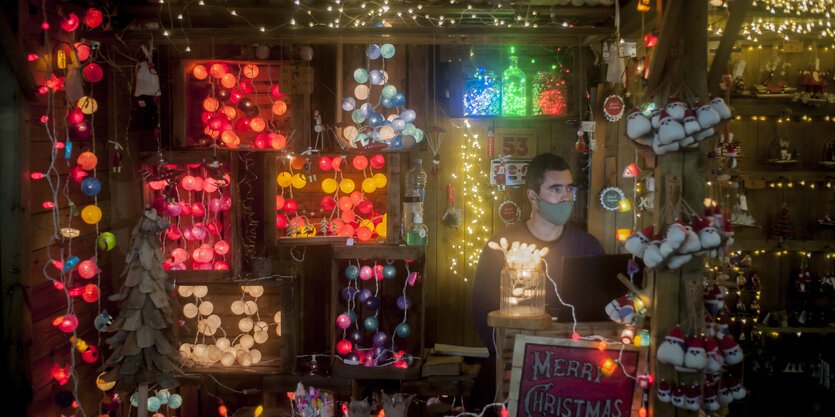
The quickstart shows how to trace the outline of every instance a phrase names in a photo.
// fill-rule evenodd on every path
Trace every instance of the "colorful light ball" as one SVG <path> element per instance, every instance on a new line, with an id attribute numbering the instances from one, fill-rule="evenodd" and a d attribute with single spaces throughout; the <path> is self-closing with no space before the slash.
<path id="1" fill-rule="evenodd" d="M 349 196 L 350 199 L 353 206 L 355 206 L 359 204 L 363 199 L 362 193 L 359 191 L 353 191 Z"/>
<path id="2" fill-rule="evenodd" d="M 324 156 L 325 157 L 321 157 L 318 161 L 319 168 L 324 171 L 327 171 L 331 169 L 332 165 L 332 161 L 330 157 Z"/>
<path id="3" fill-rule="evenodd" d="M 81 185 L 81 189 L 84 194 L 91 197 L 97 195 L 101 190 L 101 184 L 97 178 L 91 177 L 87 177 L 82 181 Z"/>
<path id="4" fill-rule="evenodd" d="M 368 71 L 363 68 L 356 68 L 354 72 L 353 71 L 353 76 L 354 80 L 358 83 L 364 83 L 368 81 Z"/>
<path id="5" fill-rule="evenodd" d="M 355 231 L 354 227 L 350 224 L 343 222 L 343 223 L 339 228 L 338 232 L 340 237 L 351 237 L 353 236 Z"/>
<path id="6" fill-rule="evenodd" d="M 387 184 L 387 178 L 385 174 L 380 173 L 376 173 L 372 178 L 377 189 L 382 188 L 384 188 Z"/>
<path id="7" fill-rule="evenodd" d="M 401 107 L 405 105 L 405 97 L 402 93 L 398 92 L 392 99 L 394 106 Z"/>
<path id="8" fill-rule="evenodd" d="M 388 59 L 392 58 L 394 56 L 395 52 L 395 47 L 391 44 L 383 44 L 380 48 L 380 53 L 383 58 Z"/>
<path id="9" fill-rule="evenodd" d="M 395 332 L 397 336 L 402 338 L 406 338 L 410 335 L 411 331 L 411 329 L 409 325 L 405 323 L 401 323 L 396 326 L 395 331 Z"/>
<path id="10" fill-rule="evenodd" d="M 248 64 L 244 66 L 243 71 L 243 75 L 248 78 L 253 79 L 257 77 L 259 75 L 260 71 L 258 66 L 254 64 Z"/>
<path id="11" fill-rule="evenodd" d="M 291 184 L 293 179 L 293 175 L 288 172 L 285 171 L 278 174 L 276 179 L 277 183 L 280 187 L 285 188 L 289 187 Z"/>
<path id="12" fill-rule="evenodd" d="M 213 112 L 217 111 L 219 107 L 219 103 L 218 100 L 212 97 L 207 97 L 203 102 L 203 109 L 209 112 Z"/>
<path id="13" fill-rule="evenodd" d="M 345 274 L 346 278 L 350 280 L 354 280 L 358 278 L 359 276 L 360 270 L 358 266 L 354 265 L 348 265 L 345 270 Z"/>
<path id="14" fill-rule="evenodd" d="M 380 57 L 381 53 L 381 49 L 379 45 L 375 44 L 370 44 L 366 49 L 365 53 L 368 58 L 372 60 L 374 60 Z"/>
<path id="15" fill-rule="evenodd" d="M 354 96 L 359 100 L 364 100 L 368 99 L 369 95 L 369 89 L 367 85 L 363 84 L 358 84 L 354 89 Z"/>
<path id="16" fill-rule="evenodd" d="M 397 307 L 402 310 L 406 310 L 412 306 L 412 301 L 410 297 L 406 295 L 402 295 L 397 298 L 396 303 Z"/>
<path id="17" fill-rule="evenodd" d="M 245 79 L 240 81 L 240 87 L 239 87 L 244 94 L 250 94 L 254 92 L 255 90 L 254 86 L 251 80 L 249 79 Z"/>
<path id="18" fill-rule="evenodd" d="M 266 126 L 266 122 L 260 117 L 255 117 L 251 119 L 249 123 L 249 127 L 255 132 L 259 132 L 263 131 Z"/>
<path id="19" fill-rule="evenodd" d="M 194 240 L 203 240 L 207 236 L 208 232 L 207 228 L 206 228 L 201 225 L 196 225 L 190 228 L 192 233 L 191 234 Z"/>
<path id="20" fill-rule="evenodd" d="M 236 120 L 235 123 L 235 130 L 239 131 L 240 132 L 245 132 L 249 130 L 250 128 L 250 119 L 247 117 L 243 116 Z"/>
<path id="21" fill-rule="evenodd" d="M 385 77 L 382 71 L 378 70 L 374 69 L 376 70 L 372 70 L 369 74 L 369 78 L 372 84 L 375 85 L 382 85 L 385 81 Z"/>
<path id="22" fill-rule="evenodd" d="M 354 297 L 357 292 L 357 289 L 353 287 L 349 286 L 345 287 L 341 290 L 341 295 L 344 300 L 348 301 L 352 298 Z"/>
<path id="23" fill-rule="evenodd" d="M 397 94 L 397 90 L 395 86 L 389 84 L 385 86 L 384 86 L 382 90 L 382 97 L 389 99 L 391 99 Z"/>
<path id="24" fill-rule="evenodd" d="M 219 63 L 214 63 L 216 64 L 211 65 L 210 70 L 210 72 L 209 70 L 211 76 L 216 79 L 220 79 L 225 75 L 227 71 L 225 66 Z"/>
<path id="25" fill-rule="evenodd" d="M 293 229 L 299 229 L 305 226 L 307 223 L 304 219 L 298 216 L 296 216 L 291 219 L 290 220 L 290 228 Z"/>
<path id="26" fill-rule="evenodd" d="M 336 206 L 336 202 L 333 197 L 328 195 L 328 196 L 323 197 L 321 200 L 321 208 L 325 211 L 329 211 L 333 210 Z"/>
<path id="27" fill-rule="evenodd" d="M 96 302 L 99 298 L 99 287 L 95 284 L 86 284 L 81 295 L 84 301 L 90 303 Z"/>
<path id="28" fill-rule="evenodd" d="M 354 143 L 359 133 L 359 130 L 354 126 L 346 126 L 342 131 L 342 133 L 345 138 L 346 139 L 352 143 Z"/>
<path id="29" fill-rule="evenodd" d="M 395 134 L 394 129 L 390 126 L 383 126 L 379 131 L 379 135 L 381 140 L 387 141 L 392 140 L 395 136 Z"/>
<path id="30" fill-rule="evenodd" d="M 230 89 L 234 87 L 237 83 L 237 77 L 234 75 L 230 73 L 225 73 L 221 78 L 221 85 L 226 88 Z"/>
<path id="31" fill-rule="evenodd" d="M 81 122 L 74 124 L 70 126 L 70 134 L 71 138 L 76 139 L 82 140 L 89 139 L 92 134 L 92 128 L 90 122 L 86 120 L 82 120 Z"/>
<path id="32" fill-rule="evenodd" d="M 371 126 L 376 127 L 382 125 L 384 122 L 384 118 L 380 113 L 374 112 L 368 116 L 368 122 Z"/>
<path id="33" fill-rule="evenodd" d="M 375 331 L 377 330 L 379 326 L 379 322 L 377 318 L 373 316 L 368 316 L 370 317 L 366 317 L 363 321 L 363 325 L 366 330 L 371 331 Z"/>
<path id="34" fill-rule="evenodd" d="M 408 123 L 412 123 L 416 118 L 416 114 L 414 110 L 408 109 L 406 109 L 402 112 L 400 117 Z"/>
<path id="35" fill-rule="evenodd" d="M 380 169 L 384 167 L 385 163 L 385 158 L 383 155 L 379 154 L 374 154 L 369 160 L 370 165 L 374 169 Z M 383 175 L 381 174 L 376 174 L 375 176 L 376 178 L 376 175 Z"/>
<path id="36" fill-rule="evenodd" d="M 287 105 L 284 101 L 278 100 L 273 103 L 272 108 L 272 113 L 278 116 L 280 116 L 286 113 L 287 109 Z"/>
<path id="37" fill-rule="evenodd" d="M 362 182 L 361 189 L 362 187 L 363 192 L 368 193 L 372 193 L 376 191 L 377 187 L 375 182 L 373 178 L 365 178 Z"/>
<path id="38" fill-rule="evenodd" d="M 267 135 L 270 139 L 270 145 L 273 149 L 278 150 L 283 149 L 286 145 L 286 136 L 272 132 Z"/>
<path id="39" fill-rule="evenodd" d="M 103 78 L 104 72 L 102 68 L 99 64 L 95 63 L 90 63 L 84 67 L 83 73 L 85 78 L 89 81 L 94 83 L 102 80 Z"/>
<path id="40" fill-rule="evenodd" d="M 351 324 L 351 320 L 349 316 L 345 314 L 341 314 L 337 316 L 336 321 L 337 326 L 343 330 L 348 328 Z"/>
<path id="41" fill-rule="evenodd" d="M 68 15 L 63 16 L 60 20 L 60 25 L 62 29 L 68 32 L 72 32 L 76 30 L 80 24 L 80 20 L 77 15 L 73 13 L 69 13 Z"/>
<path id="42" fill-rule="evenodd" d="M 372 278 L 373 276 L 373 270 L 370 266 L 366 265 L 365 265 L 361 267 L 360 268 L 359 275 L 360 279 L 364 280 L 368 280 Z"/>
<path id="43" fill-rule="evenodd" d="M 291 183 L 292 186 L 297 189 L 302 189 L 307 183 L 305 176 L 299 173 L 297 173 L 293 175 Z"/>
<path id="44" fill-rule="evenodd" d="M 193 76 L 198 80 L 202 80 L 206 79 L 208 75 L 208 71 L 204 65 L 203 65 L 197 64 L 192 71 Z"/>
<path id="45" fill-rule="evenodd" d="M 362 241 L 366 241 L 370 240 L 373 234 L 372 230 L 366 227 L 360 227 L 356 229 L 356 231 L 358 240 Z"/>
<path id="46" fill-rule="evenodd" d="M 350 210 L 345 210 L 341 212 L 340 218 L 343 222 L 347 223 L 351 223 L 356 219 L 356 215 L 353 210 L 349 209 Z"/>
<path id="47" fill-rule="evenodd" d="M 338 186 L 338 184 L 336 180 L 332 178 L 326 178 L 322 183 L 321 185 L 322 191 L 326 193 L 327 194 L 331 194 L 335 192 Z"/>
<path id="48" fill-rule="evenodd" d="M 358 155 L 353 158 L 352 162 L 352 166 L 357 170 L 362 171 L 368 166 L 369 162 L 367 157 L 363 155 Z"/>
<path id="49" fill-rule="evenodd" d="M 396 267 L 392 265 L 387 265 L 383 267 L 383 277 L 387 279 L 391 279 L 395 277 L 397 272 Z"/>
<path id="50" fill-rule="evenodd" d="M 380 308 L 380 302 L 378 297 L 372 296 L 366 299 L 364 303 L 365 307 L 370 310 L 374 311 Z"/>
<path id="51" fill-rule="evenodd" d="M 249 117 L 254 117 L 258 115 L 260 110 L 257 105 L 252 99 L 248 98 L 242 98 L 237 105 L 238 109 L 242 111 Z"/>
<path id="52" fill-rule="evenodd" d="M 386 342 L 388 340 L 388 336 L 383 332 L 379 332 L 375 333 L 372 340 L 374 345 L 375 346 L 383 346 Z"/>
<path id="53" fill-rule="evenodd" d="M 278 99 L 282 97 L 283 95 L 280 91 L 280 87 L 278 83 L 276 83 L 272 85 L 270 89 L 270 93 L 274 98 Z"/>
<path id="54" fill-rule="evenodd" d="M 176 225 L 172 225 L 167 228 L 166 233 L 166 237 L 171 240 L 175 241 L 180 239 L 182 237 L 182 233 L 180 228 Z"/>
<path id="55" fill-rule="evenodd" d="M 222 224 L 217 221 L 210 221 L 206 226 L 206 228 L 210 234 L 218 236 L 222 231 L 223 227 Z"/>
<path id="56" fill-rule="evenodd" d="M 289 214 L 294 214 L 298 209 L 298 203 L 296 200 L 292 199 L 286 199 L 284 207 L 284 211 Z"/>
<path id="57" fill-rule="evenodd" d="M 66 118 L 67 122 L 71 125 L 81 123 L 84 119 L 84 114 L 79 107 L 75 107 L 69 110 L 68 110 Z"/>
<path id="58" fill-rule="evenodd" d="M 243 92 L 241 90 L 237 89 L 231 89 L 229 92 L 229 98 L 228 98 L 231 103 L 236 104 L 238 103 L 242 100 L 243 96 Z"/>
<path id="59" fill-rule="evenodd" d="M 341 164 L 343 161 L 342 157 L 337 156 L 332 158 L 332 168 L 334 171 L 341 172 Z"/>
<path id="60" fill-rule="evenodd" d="M 276 195 L 276 203 L 275 207 L 279 210 L 283 208 L 285 201 L 284 197 L 281 195 Z"/>
<path id="61" fill-rule="evenodd" d="M 376 265 L 374 268 L 374 276 L 377 280 L 381 280 L 384 278 L 383 275 L 382 270 L 383 272 L 383 265 Z"/>
<path id="62" fill-rule="evenodd" d="M 216 254 L 221 255 L 225 255 L 229 252 L 230 248 L 230 246 L 226 241 L 222 240 L 217 240 L 219 241 L 216 241 L 213 247 Z"/>
<path id="63" fill-rule="evenodd" d="M 178 409 L 182 404 L 182 397 L 178 394 L 171 394 L 167 406 L 173 409 Z"/>
<path id="64" fill-rule="evenodd" d="M 76 56 L 80 62 L 86 61 L 89 57 L 91 51 L 89 46 L 81 42 L 77 42 L 72 45 L 75 50 Z"/>
<path id="65" fill-rule="evenodd" d="M 279 213 L 277 215 L 276 224 L 276 228 L 278 229 L 282 229 L 287 227 L 289 223 L 288 219 L 287 219 L 286 215 Z"/>
<path id="66" fill-rule="evenodd" d="M 237 111 L 234 107 L 230 106 L 223 106 L 221 110 L 221 112 L 225 115 L 228 120 L 233 120 L 237 115 Z"/>
<path id="67" fill-rule="evenodd" d="M 171 202 L 166 205 L 166 210 L 169 215 L 174 216 L 179 216 L 182 212 L 182 207 L 179 203 L 175 202 Z"/>
<path id="68" fill-rule="evenodd" d="M 354 122 L 357 123 L 362 123 L 364 122 L 366 118 L 362 113 L 363 112 L 359 109 L 355 109 L 352 113 L 351 117 Z"/>
<path id="69" fill-rule="evenodd" d="M 341 106 L 344 111 L 353 111 L 356 105 L 356 100 L 352 97 L 347 97 L 342 100 Z"/>
<path id="70" fill-rule="evenodd" d="M 98 206 L 94 205 L 88 205 L 82 209 L 81 216 L 83 221 L 88 224 L 97 224 L 101 220 L 102 216 L 102 211 Z"/>
<path id="71" fill-rule="evenodd" d="M 110 232 L 101 233 L 97 239 L 97 244 L 100 249 L 108 251 L 112 250 L 116 245 L 116 240 L 115 236 Z"/>
<path id="72" fill-rule="evenodd" d="M 357 211 L 358 211 L 363 214 L 368 214 L 372 212 L 373 208 L 373 204 L 372 202 L 367 200 L 362 200 L 357 206 Z"/>
<path id="73" fill-rule="evenodd" d="M 217 260 L 213 265 L 212 269 L 215 270 L 229 270 L 230 268 L 229 264 L 225 261 L 221 260 Z"/>
<path id="74" fill-rule="evenodd" d="M 363 335 L 361 331 L 355 329 L 348 334 L 348 340 L 349 340 L 355 345 L 359 345 L 362 343 L 363 339 Z"/>
<path id="75" fill-rule="evenodd" d="M 101 11 L 97 9 L 93 8 L 89 8 L 85 13 L 84 18 L 84 22 L 90 29 L 97 27 L 101 24 L 103 19 Z"/>
<path id="76" fill-rule="evenodd" d="M 93 98 L 89 96 L 84 96 L 77 101 L 76 106 L 81 109 L 82 113 L 88 115 L 92 114 L 97 111 L 98 107 L 97 101 Z"/>
<path id="77" fill-rule="evenodd" d="M 94 258 L 87 260 L 81 261 L 78 266 L 78 272 L 81 277 L 85 279 L 90 279 L 94 277 L 99 271 Z"/>
<path id="78" fill-rule="evenodd" d="M 353 180 L 349 178 L 341 180 L 339 188 L 342 192 L 346 194 L 353 192 L 356 186 Z"/>
<path id="79" fill-rule="evenodd" d="M 256 136 L 254 140 L 254 144 L 257 149 L 264 149 L 268 146 L 269 142 L 269 139 L 267 135 L 262 133 L 257 135 Z"/>
<path id="80" fill-rule="evenodd" d="M 350 353 L 353 348 L 353 344 L 348 340 L 344 339 L 337 343 L 337 351 L 341 354 L 345 355 Z"/>

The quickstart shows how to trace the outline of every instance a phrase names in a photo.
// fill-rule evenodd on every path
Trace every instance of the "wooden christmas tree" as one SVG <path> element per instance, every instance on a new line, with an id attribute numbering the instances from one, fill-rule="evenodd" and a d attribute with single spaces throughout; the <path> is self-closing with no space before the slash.
<path id="1" fill-rule="evenodd" d="M 177 343 L 173 330 L 174 320 L 169 296 L 173 287 L 168 281 L 166 272 L 162 267 L 163 257 L 160 247 L 159 234 L 168 227 L 167 221 L 157 215 L 155 209 L 145 211 L 132 233 L 132 246 L 127 256 L 127 265 L 123 273 L 124 282 L 120 291 L 108 299 L 120 302 L 120 313 L 107 330 L 116 334 L 105 341 L 113 352 L 102 366 L 107 372 L 101 379 L 109 382 L 116 381 L 116 392 L 133 392 L 139 387 L 140 409 L 145 407 L 141 398 L 147 397 L 148 384 L 159 384 L 160 388 L 170 389 L 178 385 L 174 377 L 182 373 L 179 365 L 181 359 L 176 348 Z"/>

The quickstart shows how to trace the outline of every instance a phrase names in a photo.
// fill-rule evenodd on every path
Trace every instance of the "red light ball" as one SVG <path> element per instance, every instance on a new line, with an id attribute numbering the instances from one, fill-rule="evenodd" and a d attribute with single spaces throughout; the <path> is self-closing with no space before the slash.
<path id="1" fill-rule="evenodd" d="M 380 154 L 375 154 L 377 155 L 373 155 L 370 159 L 370 164 L 374 169 L 378 169 L 382 168 L 385 164 L 385 158 L 384 156 Z"/>
<path id="2" fill-rule="evenodd" d="M 182 237 L 182 233 L 179 227 L 175 225 L 170 225 L 166 232 L 166 237 L 171 240 L 175 240 L 174 241 L 178 240 Z"/>
<path id="3" fill-rule="evenodd" d="M 294 214 L 298 209 L 298 203 L 296 200 L 292 199 L 287 199 L 285 202 L 284 207 L 284 211 L 289 214 Z"/>
<path id="4" fill-rule="evenodd" d="M 89 58 L 91 50 L 89 46 L 80 42 L 76 42 L 78 43 L 73 44 L 77 57 L 81 62 L 85 61 Z"/>
<path id="5" fill-rule="evenodd" d="M 284 95 L 279 91 L 279 85 L 278 83 L 271 85 L 270 94 L 275 98 L 280 98 Z"/>
<path id="6" fill-rule="evenodd" d="M 361 171 L 365 169 L 368 165 L 368 159 L 363 155 L 358 155 L 353 158 L 352 164 L 355 169 Z"/>
<path id="7" fill-rule="evenodd" d="M 357 209 L 360 213 L 364 214 L 368 214 L 372 212 L 373 208 L 373 204 L 372 202 L 367 200 L 363 200 L 357 205 Z"/>
<path id="8" fill-rule="evenodd" d="M 239 82 L 241 91 L 245 94 L 249 94 L 254 93 L 255 89 L 251 80 L 249 79 L 245 79 Z"/>
<path id="9" fill-rule="evenodd" d="M 217 270 L 228 270 L 230 269 L 229 264 L 225 261 L 221 260 L 217 260 L 214 264 L 212 269 Z"/>
<path id="10" fill-rule="evenodd" d="M 102 80 L 104 74 L 103 70 L 100 65 L 95 63 L 91 63 L 84 67 L 84 75 L 87 80 L 91 82 L 98 82 Z"/>
<path id="11" fill-rule="evenodd" d="M 72 125 L 73 124 L 78 124 L 84 120 L 84 115 L 80 108 L 76 107 L 68 111 L 66 118 L 68 123 Z"/>
<path id="12" fill-rule="evenodd" d="M 229 101 L 234 104 L 236 104 L 241 101 L 243 97 L 243 93 L 238 89 L 233 89 L 229 91 Z"/>
<path id="13" fill-rule="evenodd" d="M 205 214 L 205 209 L 202 203 L 200 202 L 196 202 L 191 205 L 191 210 L 192 216 L 197 217 L 203 217 Z M 204 185 L 204 189 L 205 191 L 205 187 Z"/>
<path id="14" fill-rule="evenodd" d="M 336 206 L 336 202 L 332 196 L 326 196 L 321 199 L 321 205 L 322 209 L 326 211 L 330 211 L 334 209 Z"/>
<path id="15" fill-rule="evenodd" d="M 289 223 L 287 217 L 283 214 L 279 213 L 277 214 L 276 225 L 277 229 L 282 229 L 288 226 Z"/>
<path id="16" fill-rule="evenodd" d="M 346 339 L 344 339 L 337 343 L 337 350 L 339 353 L 344 355 L 350 353 L 353 347 L 353 344 L 349 341 Z"/>
<path id="17" fill-rule="evenodd" d="M 69 14 L 61 18 L 60 25 L 62 29 L 68 32 L 72 32 L 76 30 L 80 24 L 80 20 L 77 15 L 73 13 L 69 13 Z"/>
<path id="18" fill-rule="evenodd" d="M 245 132 L 249 130 L 250 126 L 250 119 L 242 116 L 235 123 L 235 129 L 240 132 Z"/>
<path id="19" fill-rule="evenodd" d="M 84 21 L 89 28 L 93 28 L 97 27 L 101 24 L 103 19 L 102 14 L 99 10 L 94 8 L 90 8 L 85 12 Z"/>
<path id="20" fill-rule="evenodd" d="M 329 157 L 321 157 L 318 162 L 319 166 L 321 170 L 326 171 L 330 170 L 332 166 L 332 159 Z"/>
<path id="21" fill-rule="evenodd" d="M 269 138 L 267 135 L 263 134 L 259 134 L 255 137 L 254 142 L 254 144 L 256 148 L 261 149 L 265 149 L 269 143 Z"/>
<path id="22" fill-rule="evenodd" d="M 81 353 L 82 360 L 87 363 L 95 363 L 99 358 L 99 349 L 93 345 L 89 345 L 87 350 Z"/>

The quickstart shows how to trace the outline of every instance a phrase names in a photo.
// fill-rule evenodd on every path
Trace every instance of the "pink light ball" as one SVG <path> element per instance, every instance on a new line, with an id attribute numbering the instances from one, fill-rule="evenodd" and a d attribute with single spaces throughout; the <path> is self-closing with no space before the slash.
<path id="1" fill-rule="evenodd" d="M 192 213 L 191 205 L 186 201 L 181 201 L 179 203 L 181 207 L 181 212 L 180 214 L 184 216 L 191 215 Z"/>
<path id="2" fill-rule="evenodd" d="M 194 176 L 193 179 L 193 191 L 202 191 L 204 187 L 204 180 L 202 177 Z"/>
<path id="3" fill-rule="evenodd" d="M 336 202 L 332 196 L 326 196 L 321 199 L 321 206 L 324 211 L 329 211 L 333 210 L 336 206 Z"/>
<path id="4" fill-rule="evenodd" d="M 181 184 L 182 188 L 188 191 L 190 191 L 194 190 L 195 184 L 195 177 L 190 175 L 185 175 L 181 180 Z"/>
<path id="5" fill-rule="evenodd" d="M 332 159 L 329 157 L 321 157 L 318 162 L 319 166 L 321 170 L 326 171 L 330 170 L 332 167 Z"/>
<path id="6" fill-rule="evenodd" d="M 360 270 L 359 277 L 363 280 L 368 280 L 372 278 L 373 274 L 373 269 L 369 266 L 365 265 L 360 268 Z"/>
<path id="7" fill-rule="evenodd" d="M 341 354 L 345 355 L 351 352 L 353 345 L 351 342 L 346 339 L 344 339 L 337 343 L 337 351 Z"/>
<path id="8" fill-rule="evenodd" d="M 282 229 L 288 226 L 289 223 L 287 217 L 283 214 L 279 213 L 277 214 L 276 225 L 277 229 Z"/>
<path id="9" fill-rule="evenodd" d="M 207 193 L 212 193 L 218 190 L 217 184 L 217 180 L 213 178 L 207 178 L 204 180 L 203 187 L 203 191 Z"/>
<path id="10" fill-rule="evenodd" d="M 180 263 L 176 264 L 170 265 L 170 270 L 186 270 L 186 267 L 184 263 Z"/>
<path id="11" fill-rule="evenodd" d="M 181 230 L 178 226 L 174 225 L 170 225 L 166 231 L 166 237 L 171 240 L 175 241 L 180 239 L 182 236 L 182 232 Z"/>
<path id="12" fill-rule="evenodd" d="M 179 203 L 175 202 L 171 202 L 166 205 L 166 210 L 170 216 L 178 216 L 182 213 L 182 208 Z"/>
<path id="13" fill-rule="evenodd" d="M 218 198 L 212 198 L 209 202 L 209 210 L 214 213 L 221 211 L 221 200 Z"/>
<path id="14" fill-rule="evenodd" d="M 172 260 L 174 265 L 183 263 L 188 258 L 188 254 L 185 249 L 181 248 L 176 248 L 171 251 Z"/>
<path id="15" fill-rule="evenodd" d="M 284 211 L 288 214 L 294 214 L 298 209 L 298 203 L 296 200 L 292 199 L 287 199 L 285 202 L 284 207 Z"/>
<path id="16" fill-rule="evenodd" d="M 202 240 L 207 237 L 208 232 L 207 228 L 202 226 L 193 226 L 191 231 L 192 237 L 196 240 Z"/>
<path id="17" fill-rule="evenodd" d="M 98 269 L 94 258 L 80 262 L 78 267 L 78 271 L 80 276 L 85 279 L 90 279 L 94 277 L 98 271 Z"/>
<path id="18" fill-rule="evenodd" d="M 214 251 L 219 255 L 224 255 L 228 253 L 230 249 L 230 245 L 225 241 L 224 240 L 220 240 L 214 243 Z"/>
<path id="19" fill-rule="evenodd" d="M 211 270 L 213 269 L 213 265 L 211 262 L 207 262 L 201 263 L 195 262 L 192 269 L 197 270 Z"/>
<path id="20" fill-rule="evenodd" d="M 220 205 L 221 210 L 226 211 L 230 210 L 232 206 L 232 204 L 231 197 L 228 196 L 224 196 L 221 200 L 221 207 Z"/>
<path id="21" fill-rule="evenodd" d="M 222 233 L 223 228 L 222 224 L 217 221 L 210 221 L 206 226 L 210 234 L 218 236 Z"/>
<path id="22" fill-rule="evenodd" d="M 349 316 L 345 314 L 341 314 L 337 316 L 336 321 L 337 326 L 343 330 L 348 328 L 351 324 L 351 320 Z"/>
<path id="23" fill-rule="evenodd" d="M 375 154 L 377 155 L 373 155 L 370 159 L 370 163 L 371 167 L 375 169 L 379 169 L 383 167 L 385 164 L 385 158 L 384 156 L 380 154 Z"/>
<path id="24" fill-rule="evenodd" d="M 205 208 L 202 203 L 198 202 L 191 204 L 191 212 L 194 217 L 203 217 L 205 214 Z"/>
<path id="25" fill-rule="evenodd" d="M 203 263 L 207 263 L 212 261 L 214 256 L 214 250 L 208 248 L 201 247 L 194 250 L 192 254 L 193 259 L 198 262 Z"/>
<path id="26" fill-rule="evenodd" d="M 185 240 L 189 241 L 193 241 L 194 239 L 193 235 L 192 234 L 192 227 L 186 227 L 182 232 L 182 236 Z"/>
<path id="27" fill-rule="evenodd" d="M 213 268 L 215 270 L 228 270 L 230 269 L 229 265 L 226 261 L 220 260 L 219 260 L 214 263 Z"/>

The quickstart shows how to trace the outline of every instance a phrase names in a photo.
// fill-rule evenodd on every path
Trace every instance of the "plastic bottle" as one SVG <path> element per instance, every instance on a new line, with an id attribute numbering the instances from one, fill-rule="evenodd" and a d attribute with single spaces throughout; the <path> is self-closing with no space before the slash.
<path id="1" fill-rule="evenodd" d="M 423 202 L 425 193 L 424 189 L 427 181 L 427 175 L 422 166 L 422 160 L 419 158 L 415 158 L 413 167 L 406 172 L 406 184 L 403 203 L 403 235 L 405 236 L 412 227 L 415 218 L 420 217 L 422 220 L 423 214 Z"/>
<path id="2" fill-rule="evenodd" d="M 406 238 L 406 244 L 410 246 L 424 246 L 427 244 L 428 230 L 426 226 L 422 222 L 422 215 L 414 216 L 414 221 L 412 224 L 410 229 L 407 229 Z"/>
<path id="3" fill-rule="evenodd" d="M 428 178 L 426 173 L 422 167 L 422 158 L 415 158 L 413 161 L 414 165 L 406 174 L 406 192 L 413 190 L 417 191 L 420 197 L 421 202 L 424 200 L 426 183 Z"/>

